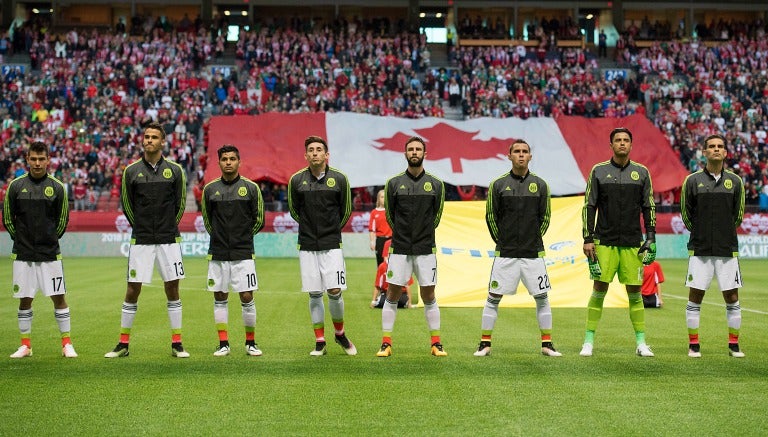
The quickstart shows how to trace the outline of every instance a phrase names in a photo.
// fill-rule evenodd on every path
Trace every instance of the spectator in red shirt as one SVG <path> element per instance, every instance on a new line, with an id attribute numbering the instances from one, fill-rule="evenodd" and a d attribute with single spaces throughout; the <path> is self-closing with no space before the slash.
<path id="1" fill-rule="evenodd" d="M 379 190 L 377 194 L 376 207 L 370 212 L 369 226 L 370 246 L 371 250 L 375 252 L 376 256 L 377 265 L 383 264 L 386 251 L 384 250 L 385 244 L 392 238 L 392 230 L 386 219 L 386 212 L 384 208 L 384 190 Z"/>
<path id="2" fill-rule="evenodd" d="M 665 280 L 662 268 L 658 261 L 654 261 L 650 265 L 644 266 L 643 282 L 641 286 L 641 290 L 644 306 L 646 308 L 661 308 L 663 304 L 661 289 L 660 284 L 664 282 Z"/>

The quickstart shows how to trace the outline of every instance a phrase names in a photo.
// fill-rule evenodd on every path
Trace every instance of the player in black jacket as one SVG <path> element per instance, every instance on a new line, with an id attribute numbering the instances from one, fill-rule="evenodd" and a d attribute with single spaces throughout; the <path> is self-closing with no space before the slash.
<path id="1" fill-rule="evenodd" d="M 47 145 L 41 142 L 34 142 L 29 147 L 27 158 L 29 172 L 13 180 L 9 185 L 3 208 L 3 223 L 13 241 L 12 255 L 13 263 L 13 296 L 19 299 L 18 322 L 21 338 L 21 345 L 11 358 L 24 358 L 32 355 L 31 342 L 31 332 L 33 315 L 32 302 L 38 290 L 53 300 L 55 317 L 61 334 L 62 355 L 69 358 L 78 357 L 70 340 L 70 312 L 65 297 L 66 290 L 61 259 L 59 240 L 65 232 L 69 217 L 68 200 L 66 190 L 61 182 L 48 174 L 49 154 Z"/>
<path id="2" fill-rule="evenodd" d="M 737 230 L 743 219 L 745 200 L 745 192 L 741 177 L 730 171 L 724 169 L 724 161 L 727 157 L 726 138 L 720 135 L 711 135 L 704 140 L 703 153 L 707 161 L 705 168 L 690 175 L 684 180 L 681 198 L 682 221 L 690 232 L 688 247 L 690 255 L 686 285 L 689 289 L 689 300 L 686 307 L 686 318 L 689 337 L 689 357 L 700 358 L 699 328 L 701 305 L 705 292 L 714 277 L 716 277 L 726 305 L 726 315 L 729 333 L 728 344 L 730 355 L 738 358 L 745 357 L 739 346 L 739 334 L 742 319 L 738 291 L 743 284 L 737 256 L 739 252 Z"/>
<path id="3" fill-rule="evenodd" d="M 150 123 L 144 128 L 143 142 L 144 152 L 142 158 L 126 167 L 123 177 L 121 199 L 124 213 L 132 227 L 132 234 L 127 273 L 127 288 L 121 314 L 121 329 L 119 342 L 113 350 L 105 354 L 106 358 L 127 357 L 131 330 L 137 309 L 137 304 L 143 283 L 150 283 L 156 262 L 163 281 L 171 330 L 171 356 L 182 358 L 189 357 L 189 353 L 183 348 L 181 339 L 182 317 L 182 306 L 179 294 L 179 280 L 185 278 L 182 260 L 178 225 L 185 209 L 186 195 L 186 175 L 180 165 L 164 158 L 162 154 L 167 136 L 159 123 Z"/>
<path id="4" fill-rule="evenodd" d="M 548 296 L 551 286 L 544 259 L 544 249 L 543 236 L 549 227 L 551 211 L 549 188 L 545 181 L 529 171 L 528 166 L 532 157 L 530 144 L 522 140 L 518 140 L 509 146 L 508 158 L 512 163 L 512 169 L 490 183 L 486 205 L 486 222 L 492 238 L 496 244 L 495 256 L 489 282 L 488 297 L 482 313 L 481 324 L 481 340 L 475 356 L 488 356 L 491 352 L 491 337 L 498 315 L 498 309 L 503 295 L 515 295 L 519 284 L 523 282 L 536 304 L 536 313 L 541 335 L 541 353 L 546 356 L 558 357 L 562 355 L 551 343 L 552 314 Z"/>
<path id="5" fill-rule="evenodd" d="M 229 356 L 230 350 L 228 335 L 228 295 L 230 290 L 239 293 L 245 330 L 245 350 L 247 355 L 259 357 L 262 353 L 255 341 L 256 310 L 253 294 L 258 288 L 254 259 L 254 243 L 253 238 L 264 226 L 264 207 L 261 192 L 257 184 L 239 174 L 240 158 L 239 151 L 234 145 L 225 145 L 217 150 L 221 177 L 209 183 L 204 187 L 202 195 L 202 215 L 206 229 L 210 236 L 208 256 L 209 260 L 207 288 L 214 293 L 214 318 L 219 338 L 219 345 L 213 356 Z"/>
<path id="6" fill-rule="evenodd" d="M 298 239 L 300 267 L 303 291 L 309 293 L 309 308 L 316 340 L 315 348 L 310 352 L 310 356 L 321 356 L 327 354 L 324 330 L 325 311 L 322 294 L 327 290 L 330 310 L 335 332 L 335 341 L 340 344 L 348 355 L 356 355 L 357 351 L 354 345 L 347 338 L 344 327 L 344 304 L 342 293 L 347 287 L 345 266 L 341 245 L 341 231 L 349 219 L 351 212 L 351 191 L 347 178 L 344 174 L 328 165 L 329 152 L 327 142 L 319 136 L 309 136 L 305 141 L 305 158 L 310 166 L 294 174 L 290 179 L 288 187 L 288 203 L 291 216 L 299 223 L 299 234 Z"/>
<path id="7" fill-rule="evenodd" d="M 592 295 L 589 299 L 585 338 L 580 356 L 592 356 L 595 331 L 602 314 L 603 302 L 610 283 L 617 274 L 619 281 L 625 285 L 629 302 L 629 313 L 635 334 L 637 355 L 645 357 L 655 356 L 645 341 L 645 315 L 641 292 L 644 265 L 650 264 L 656 257 L 655 228 L 655 213 L 651 177 L 646 167 L 630 160 L 629 155 L 632 148 L 632 134 L 627 128 L 616 128 L 610 132 L 610 145 L 614 156 L 608 161 L 596 164 L 591 171 L 587 185 L 583 210 L 583 251 L 589 263 L 591 278 L 594 282 Z M 644 243 L 639 218 L 643 218 L 646 235 Z"/>
<path id="8" fill-rule="evenodd" d="M 404 154 L 409 166 L 406 171 L 391 178 L 387 181 L 385 189 L 385 207 L 388 222 L 393 230 L 392 243 L 388 260 L 388 287 L 385 304 L 382 310 L 382 344 L 377 354 L 380 358 L 392 355 L 392 335 L 397 309 L 397 302 L 414 272 L 420 285 L 420 294 L 425 307 L 425 314 L 431 337 L 431 354 L 437 356 L 446 356 L 440 338 L 440 314 L 435 295 L 437 263 L 435 253 L 435 230 L 439 224 L 442 214 L 444 198 L 444 186 L 442 181 L 424 170 L 423 163 L 426 153 L 426 145 L 423 139 L 411 136 L 406 142 Z"/>

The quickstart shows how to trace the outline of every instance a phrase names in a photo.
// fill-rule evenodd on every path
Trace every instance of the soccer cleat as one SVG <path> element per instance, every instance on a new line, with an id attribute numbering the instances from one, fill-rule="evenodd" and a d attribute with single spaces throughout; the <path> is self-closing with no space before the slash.
<path id="1" fill-rule="evenodd" d="M 437 342 L 432 344 L 431 349 L 431 354 L 437 357 L 443 357 L 449 355 L 444 351 L 442 343 Z"/>
<path id="2" fill-rule="evenodd" d="M 219 357 L 226 356 L 230 354 L 230 346 L 228 345 L 221 345 L 214 351 L 213 356 Z"/>
<path id="3" fill-rule="evenodd" d="M 552 343 L 553 342 L 543 342 L 542 344 L 541 351 L 542 355 L 547 356 L 554 357 L 558 357 L 562 356 L 562 353 L 558 352 L 554 347 Z"/>
<path id="4" fill-rule="evenodd" d="M 745 355 L 741 350 L 740 352 L 739 344 L 737 343 L 730 343 L 729 346 L 729 355 L 735 358 L 741 358 L 745 357 Z"/>
<path id="5" fill-rule="evenodd" d="M 66 358 L 74 358 L 78 357 L 78 355 L 75 350 L 72 344 L 68 342 L 62 349 L 62 356 Z"/>
<path id="6" fill-rule="evenodd" d="M 32 349 L 25 345 L 23 345 L 18 348 L 16 352 L 10 355 L 10 358 L 23 358 L 32 356 Z"/>
<path id="7" fill-rule="evenodd" d="M 592 343 L 584 343 L 581 347 L 581 352 L 578 353 L 583 357 L 591 357 L 592 355 Z"/>
<path id="8" fill-rule="evenodd" d="M 593 344 L 591 343 L 584 343 L 580 352 L 579 355 L 585 357 L 591 357 L 593 354 Z"/>
<path id="9" fill-rule="evenodd" d="M 690 343 L 692 344 L 689 344 L 688 356 L 694 358 L 699 358 L 702 356 L 700 350 L 700 344 L 696 344 Z"/>
<path id="10" fill-rule="evenodd" d="M 477 351 L 475 351 L 473 355 L 478 357 L 491 355 L 491 342 L 489 341 L 481 341 L 478 347 Z"/>
<path id="11" fill-rule="evenodd" d="M 654 357 L 654 353 L 653 353 L 648 345 L 644 343 L 640 343 L 642 344 L 638 344 L 636 351 L 636 355 L 643 357 Z"/>
<path id="12" fill-rule="evenodd" d="M 347 355 L 353 356 L 357 354 L 357 350 L 353 343 L 349 341 L 345 334 L 343 333 L 339 335 L 335 335 L 335 342 L 339 344 L 343 348 Z"/>
<path id="13" fill-rule="evenodd" d="M 326 342 L 322 341 L 317 341 L 316 345 L 314 350 L 310 352 L 310 356 L 322 356 L 326 354 L 327 353 L 326 346 Z"/>
<path id="14" fill-rule="evenodd" d="M 377 357 L 388 357 L 392 355 L 392 348 L 390 343 L 384 342 L 382 344 L 380 349 L 376 354 Z"/>
<path id="15" fill-rule="evenodd" d="M 116 347 L 111 351 L 104 355 L 105 358 L 116 358 L 125 357 L 129 356 L 128 343 L 118 343 Z"/>
<path id="16" fill-rule="evenodd" d="M 246 354 L 250 356 L 261 356 L 263 352 L 259 349 L 258 345 L 254 343 L 255 344 L 247 344 L 246 347 Z"/>
<path id="17" fill-rule="evenodd" d="M 190 354 L 186 351 L 185 350 L 180 342 L 178 343 L 172 343 L 172 355 L 173 357 L 182 358 L 189 358 Z"/>

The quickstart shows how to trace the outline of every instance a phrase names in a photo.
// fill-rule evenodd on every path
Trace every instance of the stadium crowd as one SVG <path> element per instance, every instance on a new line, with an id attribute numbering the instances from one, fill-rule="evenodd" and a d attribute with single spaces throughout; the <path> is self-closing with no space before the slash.
<path id="1" fill-rule="evenodd" d="M 208 28 L 187 18 L 179 24 L 145 18 L 130 33 L 93 30 L 74 30 L 55 35 L 47 33 L 47 23 L 33 21 L 0 39 L 0 53 L 29 52 L 32 71 L 4 69 L 0 94 L 0 179 L 7 182 L 25 170 L 21 148 L 35 138 L 52 145 L 52 170 L 69 188 L 75 209 L 95 209 L 100 196 L 117 197 L 124 166 L 138 158 L 141 128 L 152 120 L 162 123 L 168 135 L 169 155 L 187 169 L 192 190 L 198 196 L 205 163 L 206 123 L 212 115 L 289 112 L 348 111 L 396 117 L 444 117 L 443 103 L 461 108 L 465 117 L 527 117 L 570 115 L 589 117 L 621 117 L 635 113 L 646 114 L 667 136 L 686 167 L 693 171 L 703 165 L 698 146 L 706 135 L 717 132 L 727 136 L 731 150 L 728 165 L 745 179 L 748 203 L 758 203 L 761 193 L 768 198 L 768 155 L 766 151 L 768 120 L 768 44 L 764 23 L 712 23 L 706 32 L 728 36 L 728 40 L 712 47 L 700 41 L 654 43 L 645 49 L 633 45 L 616 48 L 618 60 L 637 71 L 637 78 L 607 80 L 598 73 L 598 61 L 591 52 L 579 48 L 451 47 L 452 68 L 432 68 L 425 36 L 406 32 L 381 20 L 355 20 L 313 25 L 299 18 L 242 32 L 233 48 L 237 67 L 228 72 L 204 69 L 226 53 L 222 20 Z M 280 210 L 286 198 L 285 186 L 262 184 L 264 199 Z M 545 19 L 533 29 L 533 34 L 568 33 L 569 24 Z M 447 199 L 482 198 L 485 190 L 449 187 Z M 366 208 L 372 201 L 372 188 L 355 190 L 355 208 Z M 668 26 L 655 24 L 638 28 L 636 35 L 663 35 Z M 677 193 L 658 194 L 662 208 L 680 200 Z M 632 27 L 626 35 L 634 39 Z"/>

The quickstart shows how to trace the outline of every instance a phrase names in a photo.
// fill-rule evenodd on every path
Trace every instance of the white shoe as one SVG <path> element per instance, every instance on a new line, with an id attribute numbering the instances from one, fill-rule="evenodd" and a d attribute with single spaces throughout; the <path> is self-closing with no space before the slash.
<path id="1" fill-rule="evenodd" d="M 172 345 L 172 355 L 173 357 L 182 358 L 189 358 L 190 354 L 186 351 L 180 343 L 177 345 Z"/>
<path id="2" fill-rule="evenodd" d="M 653 353 L 648 345 L 644 343 L 642 343 L 637 346 L 636 353 L 638 356 L 645 357 L 654 357 L 654 353 Z"/>
<path id="3" fill-rule="evenodd" d="M 491 343 L 488 341 L 481 341 L 478 347 L 477 351 L 474 352 L 473 355 L 478 357 L 489 356 L 491 355 Z"/>
<path id="4" fill-rule="evenodd" d="M 549 347 L 545 346 L 541 348 L 541 351 L 542 355 L 552 357 L 561 357 L 562 355 L 563 354 L 555 350 L 553 346 Z"/>
<path id="5" fill-rule="evenodd" d="M 221 357 L 222 356 L 226 356 L 230 354 L 230 348 L 227 344 L 226 346 L 222 346 L 217 349 L 213 354 L 213 356 Z"/>
<path id="6" fill-rule="evenodd" d="M 246 354 L 250 356 L 261 356 L 262 352 L 256 344 L 252 344 L 254 345 L 246 345 Z"/>
<path id="7" fill-rule="evenodd" d="M 700 345 L 698 344 L 689 344 L 689 347 L 688 356 L 692 358 L 699 358 L 702 356 L 700 350 Z"/>
<path id="8" fill-rule="evenodd" d="M 729 344 L 729 354 L 731 357 L 738 358 L 744 358 L 745 354 L 741 351 L 740 350 L 738 343 L 734 343 L 736 344 Z"/>
<path id="9" fill-rule="evenodd" d="M 584 343 L 579 355 L 585 357 L 591 357 L 593 354 L 593 344 L 591 343 Z"/>
<path id="10" fill-rule="evenodd" d="M 74 358 L 78 357 L 78 355 L 75 350 L 72 344 L 70 343 L 65 345 L 62 349 L 62 356 L 68 358 Z"/>
<path id="11" fill-rule="evenodd" d="M 327 353 L 326 344 L 325 342 L 316 342 L 316 344 L 315 349 L 310 352 L 310 356 L 322 356 L 326 354 Z"/>
<path id="12" fill-rule="evenodd" d="M 23 358 L 27 357 L 32 356 L 32 349 L 25 345 L 23 345 L 18 348 L 16 352 L 10 355 L 10 358 Z"/>

